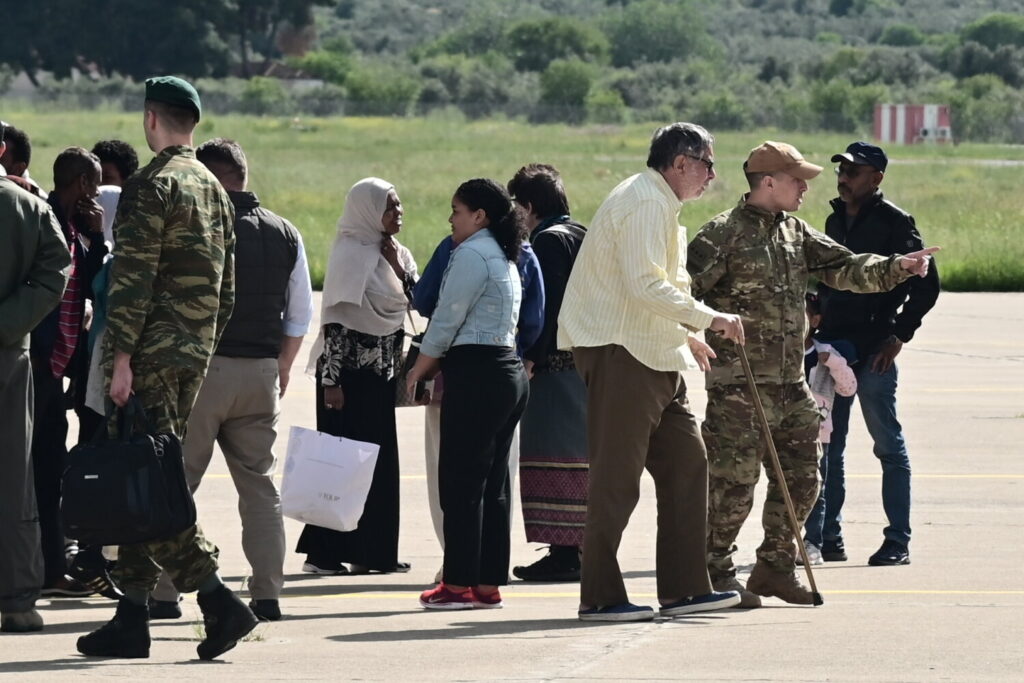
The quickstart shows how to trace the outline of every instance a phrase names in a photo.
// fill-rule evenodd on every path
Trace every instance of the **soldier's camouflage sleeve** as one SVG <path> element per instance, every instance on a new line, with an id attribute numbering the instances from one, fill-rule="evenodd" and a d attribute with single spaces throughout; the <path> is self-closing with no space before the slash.
<path id="1" fill-rule="evenodd" d="M 107 308 L 108 316 L 106 336 L 110 349 L 133 355 L 138 345 L 148 315 L 153 305 L 153 285 L 158 273 L 167 203 L 167 197 L 163 188 L 152 182 L 129 183 L 123 192 L 119 203 L 115 222 L 116 228 L 115 256 L 111 268 Z"/>
<path id="2" fill-rule="evenodd" d="M 727 272 L 728 265 L 722 251 L 727 242 L 725 226 L 727 222 L 719 220 L 712 220 L 703 226 L 693 238 L 687 248 L 687 270 L 691 278 L 691 291 L 694 299 L 702 300 Z"/>
<path id="3" fill-rule="evenodd" d="M 856 254 L 819 231 L 805 225 L 804 248 L 807 266 L 810 273 L 834 289 L 846 290 L 858 293 L 868 293 L 889 291 L 912 275 L 902 269 L 899 263 L 900 254 L 885 257 L 874 254 Z"/>

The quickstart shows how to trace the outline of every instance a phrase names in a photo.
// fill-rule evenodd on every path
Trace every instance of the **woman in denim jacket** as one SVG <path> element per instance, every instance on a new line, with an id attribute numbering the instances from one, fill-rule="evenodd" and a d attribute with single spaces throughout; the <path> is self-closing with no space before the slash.
<path id="1" fill-rule="evenodd" d="M 511 440 L 528 398 L 528 379 L 514 348 L 522 291 L 517 261 L 524 232 L 521 218 L 503 187 L 489 179 L 474 179 L 461 184 L 452 200 L 451 224 L 456 247 L 443 278 L 438 303 L 420 348 L 419 358 L 407 378 L 410 386 L 443 370 L 446 388 L 442 399 L 439 482 L 445 541 L 443 581 L 420 596 L 421 605 L 429 609 L 500 608 L 499 586 L 507 583 L 510 548 L 510 490 L 507 465 Z"/>

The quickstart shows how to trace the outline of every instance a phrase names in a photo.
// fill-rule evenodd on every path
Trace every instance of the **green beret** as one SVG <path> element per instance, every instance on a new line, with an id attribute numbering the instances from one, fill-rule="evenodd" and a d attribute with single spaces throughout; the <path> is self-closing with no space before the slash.
<path id="1" fill-rule="evenodd" d="M 195 114 L 197 121 L 201 118 L 201 105 L 199 95 L 193 86 L 185 80 L 172 76 L 163 76 L 146 79 L 145 99 L 157 101 L 192 110 Z"/>

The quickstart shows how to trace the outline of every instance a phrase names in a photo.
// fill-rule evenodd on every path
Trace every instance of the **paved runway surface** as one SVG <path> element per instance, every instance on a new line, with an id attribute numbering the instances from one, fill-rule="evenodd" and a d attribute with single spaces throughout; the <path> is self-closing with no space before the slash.
<path id="1" fill-rule="evenodd" d="M 152 623 L 153 648 L 149 660 L 87 660 L 75 652 L 75 638 L 110 619 L 114 604 L 104 599 L 40 601 L 47 629 L 41 634 L 0 637 L 0 675 L 15 680 L 57 680 L 73 677 L 138 677 L 152 680 L 198 678 L 286 680 L 832 680 L 911 681 L 1022 680 L 1024 669 L 1024 548 L 1024 294 L 945 294 L 901 357 L 900 415 L 906 429 L 914 472 L 912 564 L 904 567 L 869 568 L 865 560 L 881 543 L 880 471 L 857 408 L 853 414 L 847 466 L 849 477 L 845 524 L 849 561 L 821 566 L 815 574 L 826 604 L 818 608 L 794 607 L 769 598 L 763 608 L 631 625 L 583 624 L 576 620 L 577 585 L 512 583 L 504 592 L 504 610 L 432 613 L 419 609 L 416 596 L 431 581 L 441 562 L 426 506 L 421 408 L 400 410 L 403 514 L 400 557 L 414 565 L 409 574 L 319 578 L 301 573 L 302 556 L 289 554 L 281 622 L 259 626 L 253 637 L 213 664 L 196 660 L 198 610 L 193 596 L 186 597 L 183 620 Z M 241 552 L 235 493 L 221 458 L 217 457 L 197 496 L 202 525 L 221 549 L 222 573 L 236 589 L 249 571 Z M 642 498 L 621 546 L 620 558 L 633 602 L 654 604 L 654 486 L 645 478 Z M 285 402 L 279 458 L 290 424 L 314 427 L 312 381 L 297 368 Z M 740 538 L 740 558 L 748 569 L 760 537 L 758 502 Z M 518 511 L 513 526 L 513 564 L 528 564 L 541 556 L 525 543 Z M 704 414 L 703 380 L 695 373 L 687 377 L 694 409 Z M 299 524 L 287 521 L 290 548 L 298 537 Z"/>

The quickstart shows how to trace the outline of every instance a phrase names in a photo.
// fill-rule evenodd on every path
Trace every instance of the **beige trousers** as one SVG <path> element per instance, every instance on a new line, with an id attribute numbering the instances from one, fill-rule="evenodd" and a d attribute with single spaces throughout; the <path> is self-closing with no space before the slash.
<path id="1" fill-rule="evenodd" d="M 242 525 L 242 549 L 252 569 L 248 587 L 253 599 L 278 599 L 283 585 L 283 569 L 286 547 L 279 493 L 273 479 L 276 462 L 272 449 L 277 435 L 276 426 L 279 415 L 278 363 L 276 358 L 256 359 L 214 356 L 189 418 L 183 448 L 187 479 L 193 491 L 197 489 L 211 460 L 215 442 L 219 445 L 239 496 L 239 509 Z M 152 597 L 159 600 L 176 600 L 178 596 L 165 573 Z"/>

